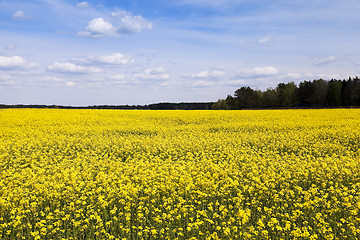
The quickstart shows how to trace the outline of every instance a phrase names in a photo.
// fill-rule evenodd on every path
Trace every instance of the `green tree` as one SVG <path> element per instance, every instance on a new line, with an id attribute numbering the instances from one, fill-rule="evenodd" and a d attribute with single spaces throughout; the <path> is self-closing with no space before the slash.
<path id="1" fill-rule="evenodd" d="M 235 93 L 235 98 L 237 102 L 237 105 L 238 109 L 251 108 L 257 108 L 259 107 L 258 100 L 258 96 L 256 92 L 256 91 L 249 87 L 241 87 L 241 88 L 236 90 Z"/>
<path id="2" fill-rule="evenodd" d="M 341 106 L 341 97 L 342 81 L 332 79 L 332 80 L 328 82 L 328 93 L 327 98 L 328 106 L 331 107 L 337 107 Z"/>
<path id="3" fill-rule="evenodd" d="M 313 87 L 313 83 L 309 81 L 304 81 L 300 83 L 298 88 L 297 89 L 297 93 L 296 93 L 298 104 L 298 106 L 303 107 L 312 107 L 314 106 L 314 102 L 312 99 Z"/>
<path id="4" fill-rule="evenodd" d="M 229 110 L 230 108 L 227 103 L 227 101 L 223 99 L 219 99 L 218 101 L 213 104 L 211 108 L 215 110 Z"/>
<path id="5" fill-rule="evenodd" d="M 295 83 L 294 82 L 290 82 L 286 84 L 284 83 L 279 83 L 276 89 L 277 103 L 278 106 L 281 107 L 294 107 L 297 105 L 296 96 L 296 91 L 297 87 Z"/>
<path id="6" fill-rule="evenodd" d="M 235 98 L 230 95 L 228 95 L 225 101 L 226 101 L 226 105 L 227 105 L 229 110 L 233 110 L 238 109 L 237 106 L 237 102 Z"/>
<path id="7" fill-rule="evenodd" d="M 324 79 L 318 79 L 320 80 L 314 80 L 313 83 L 312 102 L 313 101 L 315 105 L 315 107 L 324 107 L 327 99 L 328 91 L 328 82 L 323 80 Z"/>
<path id="8" fill-rule="evenodd" d="M 261 106 L 264 108 L 271 108 L 278 107 L 277 103 L 276 90 L 272 88 L 268 88 L 262 95 L 261 102 Z"/>

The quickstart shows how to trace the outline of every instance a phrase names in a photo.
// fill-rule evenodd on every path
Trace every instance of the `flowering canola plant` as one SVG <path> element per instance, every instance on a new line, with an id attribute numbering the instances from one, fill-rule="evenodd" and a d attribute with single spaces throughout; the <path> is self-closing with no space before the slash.
<path id="1" fill-rule="evenodd" d="M 302 110 L 191 111 L 93 110 L 8 109 L 0 111 L 0 239 L 270 239 L 360 239 L 360 109 Z"/>

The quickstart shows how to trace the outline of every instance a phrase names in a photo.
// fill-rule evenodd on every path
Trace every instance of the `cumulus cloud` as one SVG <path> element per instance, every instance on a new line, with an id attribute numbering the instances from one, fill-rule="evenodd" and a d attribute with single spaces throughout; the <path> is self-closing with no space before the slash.
<path id="1" fill-rule="evenodd" d="M 207 78 L 209 76 L 209 72 L 207 71 L 203 71 L 201 72 L 200 72 L 196 74 L 191 75 L 192 78 Z"/>
<path id="2" fill-rule="evenodd" d="M 313 64 L 316 65 L 326 65 L 331 63 L 335 61 L 336 61 L 336 57 L 334 56 L 330 56 L 326 57 L 320 58 L 316 58 L 313 60 Z"/>
<path id="3" fill-rule="evenodd" d="M 280 79 L 299 79 L 303 77 L 305 75 L 303 75 L 299 73 L 288 73 L 284 75 L 277 77 Z"/>
<path id="4" fill-rule="evenodd" d="M 22 67 L 26 65 L 26 60 L 23 58 L 19 56 L 5 57 L 7 56 L 0 56 L 0 68 L 5 68 L 18 67 Z"/>
<path id="5" fill-rule="evenodd" d="M 235 79 L 233 80 L 229 80 L 221 82 L 222 85 L 236 86 L 243 85 L 247 83 L 247 81 L 243 79 Z"/>
<path id="6" fill-rule="evenodd" d="M 67 63 L 57 63 L 57 62 L 53 64 L 49 66 L 48 65 L 48 70 L 51 71 L 55 72 L 80 73 L 97 73 L 102 72 L 102 69 L 96 67 L 90 66 L 83 66 L 71 63 L 65 62 Z"/>
<path id="7" fill-rule="evenodd" d="M 225 75 L 225 73 L 224 72 L 220 70 L 215 70 L 209 71 L 205 70 L 207 71 L 202 71 L 198 73 L 192 74 L 186 74 L 183 76 L 187 78 L 198 79 L 216 79 Z"/>
<path id="8" fill-rule="evenodd" d="M 0 81 L 0 85 L 5 85 L 10 86 L 15 85 L 15 81 L 9 80 L 7 81 Z"/>
<path id="9" fill-rule="evenodd" d="M 250 77 L 268 76 L 272 76 L 278 74 L 279 72 L 277 68 L 270 66 L 266 66 L 264 67 L 255 67 L 251 69 L 249 69 L 238 71 L 237 76 Z"/>
<path id="10" fill-rule="evenodd" d="M 227 74 L 223 71 L 224 67 L 215 67 L 215 68 L 208 70 L 201 71 L 197 73 L 191 73 L 185 74 L 181 77 L 189 79 L 185 81 L 184 85 L 188 87 L 193 87 L 200 88 L 209 87 L 215 85 L 217 82 L 217 80 L 224 78 Z"/>
<path id="11" fill-rule="evenodd" d="M 209 72 L 207 71 L 201 71 L 201 72 L 193 74 L 187 74 L 183 75 L 186 77 L 193 78 L 205 78 L 209 76 Z"/>
<path id="12" fill-rule="evenodd" d="M 22 69 L 35 67 L 38 65 L 34 63 L 30 63 L 26 60 L 20 56 L 13 56 L 9 57 L 5 56 L 0 56 L 0 69 L 6 70 L 15 69 Z"/>
<path id="13" fill-rule="evenodd" d="M 89 23 L 84 32 L 79 32 L 78 35 L 88 37 L 92 37 L 96 38 L 106 36 L 112 37 L 121 35 L 122 34 L 127 34 L 138 33 L 144 30 L 152 30 L 152 24 L 145 19 L 141 16 L 134 16 L 130 13 L 122 10 L 121 11 L 111 12 L 111 22 L 102 18 L 103 17 L 93 18 Z"/>
<path id="14" fill-rule="evenodd" d="M 275 67 L 267 66 L 265 67 L 256 67 L 253 69 L 253 73 L 257 75 L 276 75 L 279 71 Z"/>
<path id="15" fill-rule="evenodd" d="M 168 80 L 170 79 L 170 75 L 163 67 L 159 67 L 157 68 L 145 69 L 143 73 L 134 74 L 133 77 L 137 78 L 135 79 L 148 80 Z"/>
<path id="16" fill-rule="evenodd" d="M 199 80 L 199 81 L 192 82 L 190 85 L 190 86 L 195 87 L 208 87 L 214 85 L 214 82 L 211 82 L 203 80 Z"/>
<path id="17" fill-rule="evenodd" d="M 62 82 L 65 80 L 62 78 L 50 76 L 45 76 L 47 77 L 43 77 L 41 80 L 41 81 L 48 82 Z"/>
<path id="18" fill-rule="evenodd" d="M 78 33 L 80 36 L 93 37 L 95 38 L 105 36 L 115 36 L 116 34 L 116 30 L 114 26 L 109 22 L 105 21 L 103 18 L 99 17 L 100 18 L 95 18 L 91 20 L 86 28 L 85 32 L 80 32 Z"/>
<path id="19" fill-rule="evenodd" d="M 279 79 L 286 79 L 304 80 L 320 79 L 318 78 L 329 79 L 337 79 L 343 77 L 339 74 L 323 73 L 289 73 L 276 77 Z"/>
<path id="20" fill-rule="evenodd" d="M 112 54 L 96 55 L 92 55 L 87 58 L 88 59 L 83 59 L 84 62 L 91 63 L 98 63 L 103 64 L 118 65 L 129 64 L 134 62 L 133 58 L 129 56 L 126 56 L 120 53 L 114 53 Z"/>
<path id="21" fill-rule="evenodd" d="M 8 75 L 0 75 L 0 80 L 4 80 L 3 81 L 11 79 L 10 78 L 10 76 Z"/>
<path id="22" fill-rule="evenodd" d="M 23 11 L 19 10 L 15 12 L 12 16 L 13 19 L 21 20 L 30 19 L 33 17 L 29 15 L 26 15 Z"/>
<path id="23" fill-rule="evenodd" d="M 69 81 L 65 83 L 65 86 L 69 87 L 73 87 L 76 86 L 76 83 L 72 81 Z"/>
<path id="24" fill-rule="evenodd" d="M 114 75 L 109 78 L 112 80 L 116 80 L 117 81 L 124 80 L 125 76 L 121 74 L 117 74 L 119 75 Z"/>
<path id="25" fill-rule="evenodd" d="M 122 10 L 120 11 L 113 12 L 110 14 L 114 17 L 116 17 L 119 22 L 117 27 L 117 31 L 120 33 L 124 34 L 137 33 L 141 32 L 143 30 L 152 30 L 152 24 L 150 23 L 141 16 L 132 16 L 132 14 L 128 12 Z"/>
<path id="26" fill-rule="evenodd" d="M 114 75 L 109 77 L 109 80 L 111 80 L 111 83 L 114 84 L 119 85 L 117 86 L 122 86 L 130 84 L 130 85 L 133 84 L 137 84 L 141 83 L 140 81 L 136 80 L 134 80 L 130 82 L 127 80 L 126 80 L 124 75 L 122 74 L 117 74 L 119 75 Z"/>
<path id="27" fill-rule="evenodd" d="M 0 86 L 3 85 L 12 86 L 10 85 L 15 85 L 15 81 L 11 80 L 11 77 L 8 75 L 0 75 Z"/>
<path id="28" fill-rule="evenodd" d="M 141 74 L 143 75 L 138 74 L 134 74 L 131 78 L 124 77 L 126 76 L 122 74 L 114 75 L 113 75 L 107 78 L 111 84 L 115 84 L 117 87 L 132 86 L 142 84 L 144 79 L 143 77 L 144 73 Z M 150 77 L 148 77 L 144 80 L 156 80 L 158 79 L 153 79 Z M 136 78 L 137 77 L 139 78 Z"/>
<path id="29" fill-rule="evenodd" d="M 75 6 L 78 8 L 82 9 L 83 8 L 87 8 L 89 6 L 88 2 L 84 1 L 79 3 Z"/>

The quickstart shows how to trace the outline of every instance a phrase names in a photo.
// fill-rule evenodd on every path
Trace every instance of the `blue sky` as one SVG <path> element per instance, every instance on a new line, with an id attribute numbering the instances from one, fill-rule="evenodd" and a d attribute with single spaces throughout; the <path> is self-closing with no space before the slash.
<path id="1" fill-rule="evenodd" d="M 359 46 L 360 28 L 360 2 L 356 0 L 301 0 L 297 1 L 273 0 L 181 0 L 174 1 L 158 0 L 130 0 L 126 1 L 102 0 L 83 1 L 69 0 L 0 0 L 0 103 L 11 104 L 56 104 L 60 105 L 145 104 L 160 102 L 213 101 L 227 96 L 244 85 L 263 90 L 283 82 L 336 78 L 340 79 L 360 75 L 360 50 Z"/>

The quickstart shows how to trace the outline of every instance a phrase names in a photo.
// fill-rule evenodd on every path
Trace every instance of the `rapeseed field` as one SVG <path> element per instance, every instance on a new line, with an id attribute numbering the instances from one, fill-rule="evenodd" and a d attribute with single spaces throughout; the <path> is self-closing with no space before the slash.
<path id="1" fill-rule="evenodd" d="M 54 110 L 9 109 L 0 111 L 0 239 L 218 239 L 360 239 L 360 109 L 310 110 L 209 111 Z"/>

